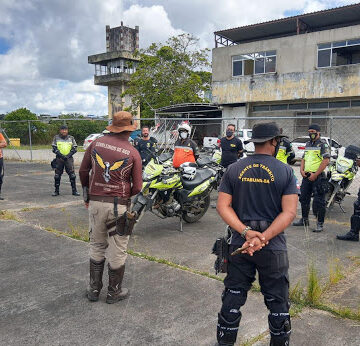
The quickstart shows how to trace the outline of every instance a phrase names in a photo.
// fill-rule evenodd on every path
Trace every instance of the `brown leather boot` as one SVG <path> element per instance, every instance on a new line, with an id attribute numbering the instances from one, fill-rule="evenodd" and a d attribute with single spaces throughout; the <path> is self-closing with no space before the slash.
<path id="1" fill-rule="evenodd" d="M 98 301 L 100 292 L 103 286 L 102 279 L 105 261 L 105 259 L 102 261 L 98 262 L 92 259 L 90 259 L 90 280 L 89 287 L 87 290 L 87 298 L 91 301 Z"/>
<path id="2" fill-rule="evenodd" d="M 106 303 L 111 304 L 115 303 L 128 297 L 130 291 L 126 288 L 122 288 L 121 285 L 123 280 L 125 269 L 125 265 L 124 265 L 119 268 L 115 270 L 111 269 L 110 265 L 108 265 L 109 281 L 108 291 L 106 301 Z"/>

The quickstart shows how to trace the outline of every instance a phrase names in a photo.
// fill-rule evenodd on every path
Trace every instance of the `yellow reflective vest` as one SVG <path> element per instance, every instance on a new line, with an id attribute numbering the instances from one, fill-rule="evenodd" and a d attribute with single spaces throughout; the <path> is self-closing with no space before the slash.
<path id="1" fill-rule="evenodd" d="M 316 172 L 324 159 L 326 158 L 330 158 L 330 153 L 328 144 L 320 138 L 314 142 L 310 141 L 306 142 L 305 149 L 303 158 L 305 162 L 304 172 Z"/>

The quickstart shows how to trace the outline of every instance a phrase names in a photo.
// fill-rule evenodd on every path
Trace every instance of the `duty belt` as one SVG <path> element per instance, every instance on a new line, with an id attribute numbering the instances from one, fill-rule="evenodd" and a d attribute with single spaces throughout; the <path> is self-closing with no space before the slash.
<path id="1" fill-rule="evenodd" d="M 127 198 L 124 198 L 116 196 L 106 196 L 90 195 L 89 200 L 93 201 L 97 201 L 101 202 L 110 203 L 114 204 L 116 201 L 116 204 L 130 206 L 131 200 Z"/>

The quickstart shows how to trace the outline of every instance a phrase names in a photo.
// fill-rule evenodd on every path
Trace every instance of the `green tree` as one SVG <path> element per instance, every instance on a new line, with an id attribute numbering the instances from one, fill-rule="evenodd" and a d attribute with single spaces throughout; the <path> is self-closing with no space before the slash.
<path id="1" fill-rule="evenodd" d="M 182 34 L 178 36 L 172 37 L 164 44 L 159 44 L 153 43 L 146 49 L 139 52 L 138 56 L 140 60 L 137 66 L 135 73 L 131 75 L 129 87 L 124 94 L 131 95 L 133 104 L 130 110 L 133 111 L 140 105 L 142 117 L 153 117 L 154 113 L 150 108 L 158 108 L 179 103 L 191 103 L 208 101 L 203 98 L 204 92 L 210 88 L 211 78 L 211 73 L 207 71 L 210 67 L 208 59 L 209 49 L 197 49 L 198 39 L 189 34 Z"/>
<path id="2" fill-rule="evenodd" d="M 9 113 L 5 116 L 3 126 L 9 138 L 20 138 L 22 144 L 30 144 L 29 135 L 29 125 L 30 123 L 31 138 L 33 144 L 43 144 L 48 143 L 51 136 L 49 129 L 47 125 L 38 120 L 36 115 L 26 108 L 20 108 Z"/>

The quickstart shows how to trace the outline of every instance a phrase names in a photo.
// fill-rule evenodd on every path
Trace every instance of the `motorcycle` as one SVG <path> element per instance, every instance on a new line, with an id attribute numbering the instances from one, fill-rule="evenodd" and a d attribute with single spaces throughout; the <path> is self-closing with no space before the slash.
<path id="1" fill-rule="evenodd" d="M 346 195 L 350 194 L 348 190 L 352 183 L 356 175 L 358 168 L 356 161 L 360 153 L 360 148 L 351 145 L 346 148 L 344 156 L 338 156 L 335 162 L 331 163 L 328 169 L 328 191 L 326 195 L 326 208 L 329 209 L 336 203 L 339 204 L 340 209 L 345 213 L 345 212 L 341 205 Z"/>
<path id="2" fill-rule="evenodd" d="M 196 168 L 196 164 L 183 164 L 178 170 L 169 164 L 171 153 L 166 153 L 159 156 L 154 155 L 143 171 L 143 184 L 141 192 L 135 197 L 132 208 L 133 212 L 137 213 L 140 219 L 146 211 L 150 211 L 155 215 L 163 219 L 170 217 L 179 217 L 180 221 L 180 230 L 182 232 L 183 220 L 188 223 L 192 223 L 196 222 L 205 214 L 209 207 L 210 203 L 210 194 L 213 189 L 216 173 L 212 168 Z M 186 166 L 191 167 L 195 172 L 191 180 L 186 178 Z"/>

